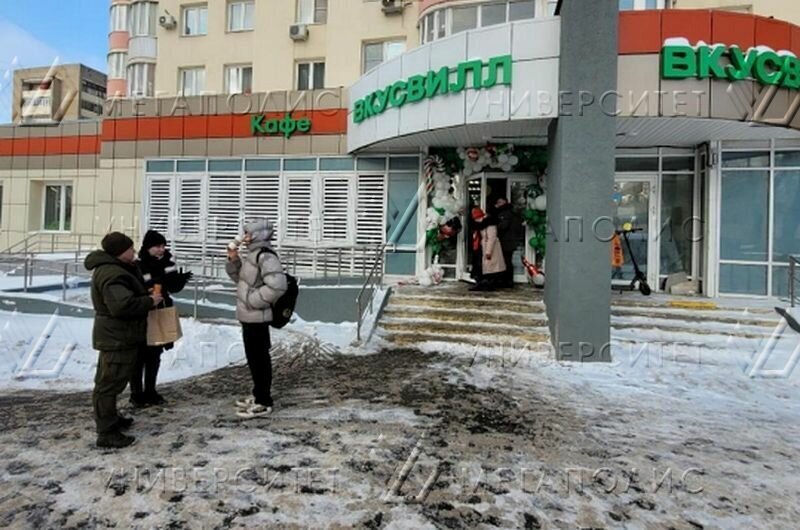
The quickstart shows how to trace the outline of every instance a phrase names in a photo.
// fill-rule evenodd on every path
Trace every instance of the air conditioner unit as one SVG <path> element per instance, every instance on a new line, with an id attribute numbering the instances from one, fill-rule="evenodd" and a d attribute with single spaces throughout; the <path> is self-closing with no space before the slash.
<path id="1" fill-rule="evenodd" d="M 303 24 L 296 24 L 290 26 L 290 39 L 297 41 L 302 41 L 307 40 L 309 32 L 307 25 Z"/>
<path id="2" fill-rule="evenodd" d="M 382 10 L 386 15 L 393 14 L 402 13 L 404 7 L 404 0 L 382 0 Z"/>
<path id="3" fill-rule="evenodd" d="M 170 30 L 177 28 L 177 21 L 175 17 L 166 12 L 166 14 L 159 17 L 159 25 L 165 29 Z"/>

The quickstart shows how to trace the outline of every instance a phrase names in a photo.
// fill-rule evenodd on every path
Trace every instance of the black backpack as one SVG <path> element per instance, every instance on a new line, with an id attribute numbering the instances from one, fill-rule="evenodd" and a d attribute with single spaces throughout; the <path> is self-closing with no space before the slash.
<path id="1" fill-rule="evenodd" d="M 287 291 L 277 300 L 272 305 L 273 320 L 270 322 L 270 326 L 277 329 L 281 329 L 289 323 L 294 312 L 299 294 L 299 285 L 296 277 L 284 272 L 287 282 Z M 264 248 L 259 252 L 256 261 L 257 264 L 263 252 L 268 252 L 278 257 L 277 253 L 270 249 Z"/>

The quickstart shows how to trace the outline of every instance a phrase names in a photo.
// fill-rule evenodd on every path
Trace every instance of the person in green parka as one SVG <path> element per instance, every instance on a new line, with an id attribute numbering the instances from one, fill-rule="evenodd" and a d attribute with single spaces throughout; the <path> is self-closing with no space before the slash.
<path id="1" fill-rule="evenodd" d="M 136 258 L 133 241 L 123 233 L 113 232 L 104 237 L 101 243 L 102 250 L 93 251 L 85 258 L 85 267 L 92 272 L 91 297 L 95 312 L 95 316 L 92 339 L 94 348 L 99 351 L 93 398 L 93 405 L 96 424 L 98 447 L 120 448 L 132 445 L 134 438 L 120 432 L 131 426 L 133 419 L 119 416 L 117 409 L 117 398 L 125 389 L 132 375 L 139 350 L 146 346 L 147 319 L 149 311 L 163 300 L 159 293 L 148 294 L 144 280 L 135 262 Z"/>

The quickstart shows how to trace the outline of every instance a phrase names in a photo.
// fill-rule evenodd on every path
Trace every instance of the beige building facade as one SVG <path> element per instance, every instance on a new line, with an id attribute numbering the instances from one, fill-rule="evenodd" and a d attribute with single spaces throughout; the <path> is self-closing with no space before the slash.
<path id="1" fill-rule="evenodd" d="M 101 117 L 106 96 L 106 76 L 100 72 L 81 64 L 72 64 L 20 69 L 14 71 L 12 109 L 12 121 L 18 124 L 38 124 L 85 119 L 97 119 Z"/>

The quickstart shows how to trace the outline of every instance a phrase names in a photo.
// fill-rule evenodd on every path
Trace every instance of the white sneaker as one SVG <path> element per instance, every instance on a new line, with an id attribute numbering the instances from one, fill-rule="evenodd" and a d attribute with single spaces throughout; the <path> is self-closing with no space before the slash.
<path id="1" fill-rule="evenodd" d="M 245 397 L 247 398 L 243 398 L 236 401 L 236 406 L 240 408 L 247 409 L 255 405 L 255 398 L 253 397 Z"/>
<path id="2" fill-rule="evenodd" d="M 251 419 L 268 417 L 273 411 L 272 407 L 265 407 L 259 404 L 255 404 L 245 410 L 241 410 L 237 411 L 236 415 L 241 418 L 246 419 Z"/>

